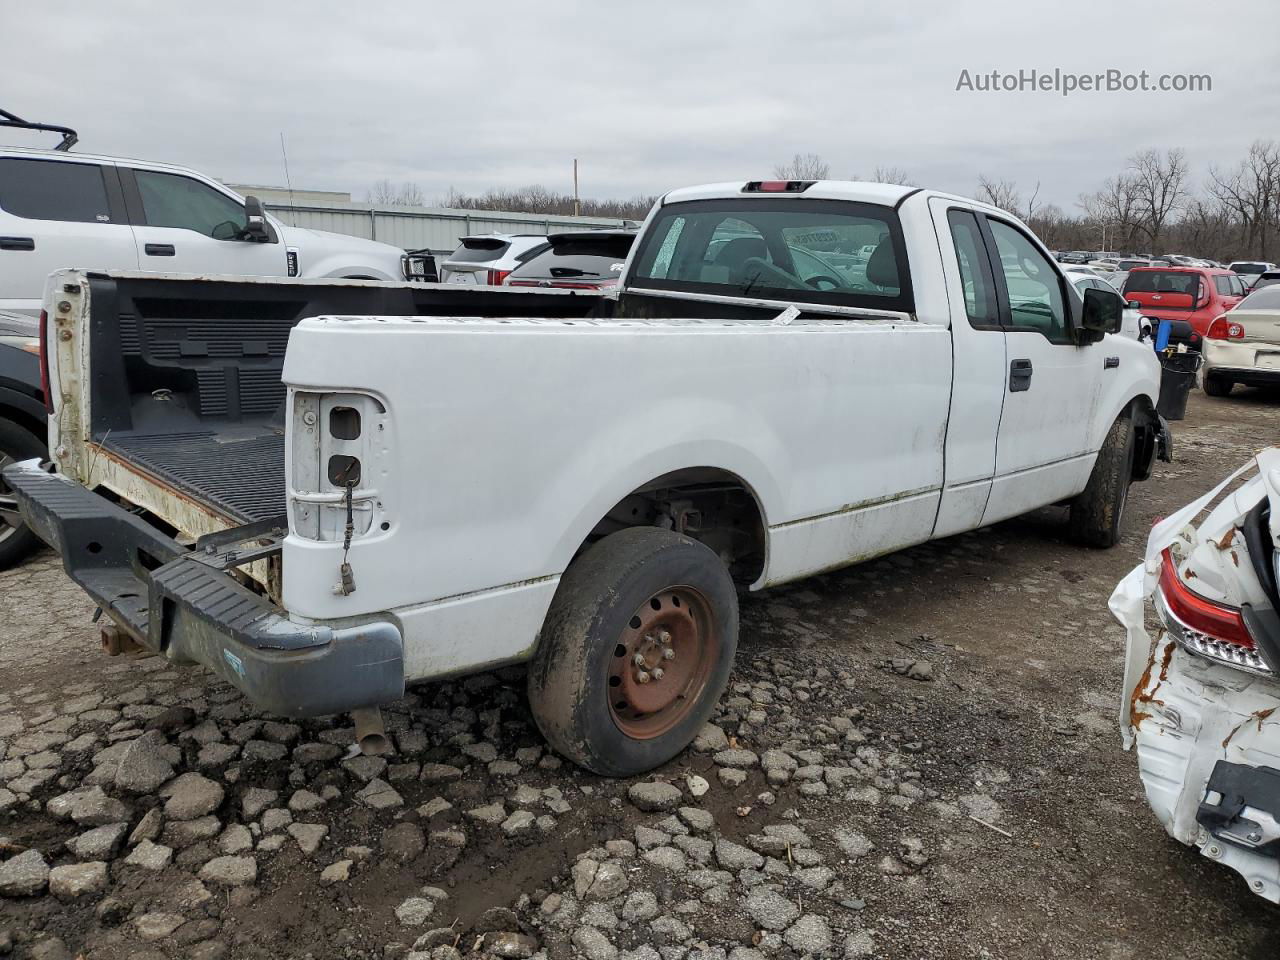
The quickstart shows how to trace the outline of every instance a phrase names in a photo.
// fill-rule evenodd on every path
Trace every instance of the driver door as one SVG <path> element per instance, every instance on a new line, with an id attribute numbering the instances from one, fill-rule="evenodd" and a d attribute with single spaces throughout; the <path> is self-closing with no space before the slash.
<path id="1" fill-rule="evenodd" d="M 273 228 L 270 243 L 233 239 L 234 229 L 245 225 L 245 211 L 241 201 L 193 177 L 165 171 L 121 167 L 126 203 L 130 206 L 140 268 L 148 271 L 211 274 L 286 276 L 288 271 L 286 251 Z"/>
<path id="2" fill-rule="evenodd" d="M 1038 244 L 1017 225 L 991 216 L 979 216 L 995 279 L 1006 346 L 1005 393 L 997 438 L 995 475 L 983 522 L 988 524 L 1075 495 L 1086 486 L 1096 452 L 1089 449 L 1090 435 L 1104 367 L 1105 341 L 1077 346 L 1070 320 L 1070 303 L 1066 280 Z"/>

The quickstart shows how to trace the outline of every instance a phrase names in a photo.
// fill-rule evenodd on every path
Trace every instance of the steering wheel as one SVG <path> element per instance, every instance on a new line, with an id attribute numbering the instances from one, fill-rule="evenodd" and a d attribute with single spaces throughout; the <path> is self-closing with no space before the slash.
<path id="1" fill-rule="evenodd" d="M 838 279 L 828 275 L 816 274 L 804 279 L 804 283 L 820 291 L 825 291 L 837 289 L 841 289 L 845 286 Z"/>

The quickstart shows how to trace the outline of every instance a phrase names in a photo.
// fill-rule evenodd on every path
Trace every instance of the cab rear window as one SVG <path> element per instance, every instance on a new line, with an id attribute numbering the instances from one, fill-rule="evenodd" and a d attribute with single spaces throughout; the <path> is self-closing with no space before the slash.
<path id="1" fill-rule="evenodd" d="M 914 310 L 910 278 L 898 214 L 888 206 L 841 201 L 755 196 L 677 203 L 665 205 L 643 234 L 630 283 L 637 289 L 655 289 L 902 311 Z"/>

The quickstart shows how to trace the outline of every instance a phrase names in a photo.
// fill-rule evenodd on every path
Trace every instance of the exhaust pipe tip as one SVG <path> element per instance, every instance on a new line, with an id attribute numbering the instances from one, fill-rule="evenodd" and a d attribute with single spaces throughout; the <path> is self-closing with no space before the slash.
<path id="1" fill-rule="evenodd" d="M 355 737 L 361 753 L 367 756 L 377 756 L 392 753 L 391 742 L 385 731 L 380 709 L 376 706 L 353 711 L 352 715 L 355 725 Z"/>

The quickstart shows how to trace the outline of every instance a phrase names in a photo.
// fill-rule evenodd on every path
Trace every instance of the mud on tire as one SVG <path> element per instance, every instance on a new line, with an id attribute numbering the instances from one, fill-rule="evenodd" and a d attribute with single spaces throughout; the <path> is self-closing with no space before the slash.
<path id="1" fill-rule="evenodd" d="M 1133 471 L 1134 451 L 1134 432 L 1131 412 L 1125 411 L 1112 425 L 1102 445 L 1086 488 L 1071 502 L 1068 529 L 1072 539 L 1083 545 L 1099 548 L 1112 547 L 1119 539 L 1122 519 Z"/>
<path id="2" fill-rule="evenodd" d="M 604 538 L 575 560 L 563 577 L 549 611 L 527 678 L 532 714 L 545 737 L 559 753 L 586 769 L 606 776 L 627 776 L 650 770 L 675 756 L 692 740 L 709 717 L 728 680 L 737 646 L 738 614 L 736 591 L 725 565 L 711 549 L 683 535 L 653 528 L 628 528 Z"/>

